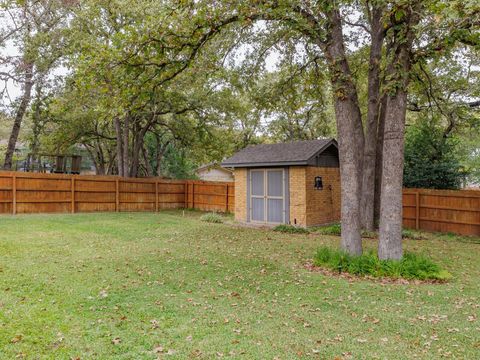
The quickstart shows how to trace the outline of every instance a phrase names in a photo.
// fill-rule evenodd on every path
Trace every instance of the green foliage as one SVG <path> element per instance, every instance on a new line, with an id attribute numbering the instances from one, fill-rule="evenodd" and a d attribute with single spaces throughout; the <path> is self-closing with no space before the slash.
<path id="1" fill-rule="evenodd" d="M 341 234 L 341 225 L 339 224 L 333 224 L 331 225 L 330 225 L 319 227 L 315 230 L 319 233 L 325 235 L 331 235 L 340 236 Z"/>
<path id="2" fill-rule="evenodd" d="M 414 240 L 422 240 L 426 238 L 425 234 L 424 234 L 421 232 L 410 229 L 403 229 L 402 232 L 402 238 L 406 238 Z"/>
<path id="3" fill-rule="evenodd" d="M 280 224 L 282 225 L 277 225 L 273 230 L 278 232 L 294 234 L 308 234 L 309 232 L 309 230 L 305 228 L 302 227 L 285 224 Z"/>
<path id="4" fill-rule="evenodd" d="M 466 175 L 462 168 L 456 151 L 457 143 L 455 139 L 450 138 L 437 126 L 433 123 L 421 122 L 417 124 L 410 126 L 406 133 L 405 147 L 404 186 L 411 188 L 457 189 L 461 187 Z"/>
<path id="5" fill-rule="evenodd" d="M 205 222 L 212 223 L 223 223 L 224 221 L 224 220 L 223 216 L 219 215 L 220 214 L 214 212 L 210 212 L 205 214 L 200 217 L 200 220 Z"/>
<path id="6" fill-rule="evenodd" d="M 452 277 L 447 271 L 443 270 L 429 258 L 418 254 L 410 253 L 405 253 L 404 257 L 400 260 L 380 260 L 373 251 L 367 252 L 359 256 L 353 256 L 340 250 L 334 250 L 329 247 L 321 247 L 317 252 L 314 259 L 314 265 L 324 267 L 341 273 L 344 272 L 362 276 L 384 277 L 425 280 L 447 280 Z"/>
<path id="7" fill-rule="evenodd" d="M 166 150 L 164 154 L 163 160 L 161 163 L 161 169 L 160 174 L 164 176 L 169 178 L 180 179 L 195 179 L 196 177 L 195 173 L 196 167 L 188 155 L 188 150 L 184 148 L 179 148 L 173 145 L 169 145 Z"/>

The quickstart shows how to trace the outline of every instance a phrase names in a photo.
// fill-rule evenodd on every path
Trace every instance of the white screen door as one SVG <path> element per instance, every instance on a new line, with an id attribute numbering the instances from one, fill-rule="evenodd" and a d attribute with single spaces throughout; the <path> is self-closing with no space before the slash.
<path id="1" fill-rule="evenodd" d="M 285 223 L 284 205 L 285 193 L 284 169 L 258 169 L 250 171 L 250 215 L 251 221 L 256 222 L 279 223 Z"/>

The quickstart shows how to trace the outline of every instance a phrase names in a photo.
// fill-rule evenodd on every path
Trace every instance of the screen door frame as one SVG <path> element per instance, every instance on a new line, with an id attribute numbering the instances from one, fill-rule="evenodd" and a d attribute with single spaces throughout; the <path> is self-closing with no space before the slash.
<path id="1" fill-rule="evenodd" d="M 273 168 L 254 168 L 248 169 L 247 182 L 247 221 L 249 222 L 261 224 L 276 224 L 289 223 L 289 173 L 288 168 L 280 168 L 277 167 Z M 276 196 L 268 195 L 268 172 L 279 172 L 280 170 L 282 174 L 282 196 Z M 268 206 L 268 200 L 282 200 L 282 218 L 280 222 L 268 221 L 269 217 Z M 263 194 L 253 194 L 253 188 L 252 173 L 263 173 Z M 263 220 L 254 220 L 253 215 L 253 199 L 263 199 Z"/>

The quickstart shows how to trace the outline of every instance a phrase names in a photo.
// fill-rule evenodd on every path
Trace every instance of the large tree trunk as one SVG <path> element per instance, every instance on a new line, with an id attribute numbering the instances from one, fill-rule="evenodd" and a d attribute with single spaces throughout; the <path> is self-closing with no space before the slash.
<path id="1" fill-rule="evenodd" d="M 98 140 L 95 140 L 95 150 L 97 157 L 98 161 L 96 169 L 96 174 L 99 175 L 105 175 L 105 159 L 104 155 L 103 150 Z"/>
<path id="2" fill-rule="evenodd" d="M 377 133 L 376 156 L 375 174 L 374 203 L 374 223 L 377 227 L 379 224 L 380 213 L 381 193 L 381 184 L 383 161 L 383 152 L 385 121 L 387 98 L 388 97 L 384 94 L 381 99 Z"/>
<path id="3" fill-rule="evenodd" d="M 331 75 L 334 97 L 334 103 L 339 143 L 341 183 L 341 230 L 342 234 L 341 245 L 344 250 L 351 254 L 362 254 L 362 248 L 360 213 L 360 208 L 364 138 L 360 109 L 358 103 L 357 93 L 346 57 L 345 52 L 340 14 L 338 9 L 333 9 L 327 13 L 328 21 L 328 38 L 325 47 L 325 52 Z"/>
<path id="4" fill-rule="evenodd" d="M 144 146 L 144 139 L 147 132 L 152 125 L 154 116 L 144 127 L 140 127 L 140 125 L 135 125 L 135 134 L 133 148 L 132 160 L 131 177 L 137 177 L 140 163 L 140 158 L 142 150 Z"/>
<path id="5" fill-rule="evenodd" d="M 380 221 L 380 235 L 379 240 L 378 255 L 380 259 L 399 259 L 403 256 L 402 241 L 402 195 L 403 173 L 403 163 L 404 159 L 403 154 L 405 121 L 407 98 L 406 91 L 401 90 L 394 96 L 389 96 L 387 104 L 387 109 L 385 121 L 384 143 L 383 150 L 383 164 L 381 188 Z"/>
<path id="6" fill-rule="evenodd" d="M 130 120 L 129 115 L 128 113 L 125 117 L 124 121 L 123 138 L 123 143 L 122 147 L 123 153 L 123 175 L 121 176 L 127 177 L 129 173 L 129 126 Z"/>
<path id="7" fill-rule="evenodd" d="M 403 256 L 402 241 L 402 187 L 403 183 L 404 141 L 405 120 L 407 104 L 407 88 L 409 81 L 409 73 L 411 66 L 411 53 L 414 36 L 414 26 L 418 24 L 420 11 L 421 1 L 417 1 L 405 9 L 400 9 L 402 12 L 401 23 L 396 23 L 392 40 L 393 46 L 389 49 L 390 61 L 387 74 L 389 81 L 388 87 L 384 137 L 380 214 L 380 225 L 378 255 L 380 259 L 399 259 Z M 394 19 L 396 14 L 391 14 Z"/>
<path id="8" fill-rule="evenodd" d="M 5 155 L 4 166 L 4 170 L 11 170 L 12 167 L 13 157 L 21 126 L 26 111 L 31 99 L 31 91 L 34 83 L 33 78 L 33 63 L 26 63 L 25 76 L 25 81 L 22 98 L 18 107 L 16 113 L 12 129 L 6 151 Z"/>
<path id="9" fill-rule="evenodd" d="M 40 135 L 42 128 L 40 112 L 41 111 L 42 89 L 41 82 L 37 82 L 35 100 L 32 106 L 32 138 L 30 148 L 33 155 L 33 160 L 36 158 L 40 144 Z M 32 162 L 32 172 L 34 169 L 34 165 Z"/>
<path id="10" fill-rule="evenodd" d="M 130 175 L 132 177 L 137 177 L 140 163 L 140 155 L 141 149 L 143 145 L 143 137 L 142 139 L 140 133 L 137 132 L 136 136 L 134 136 L 134 141 L 132 153 L 132 157 Z"/>
<path id="11" fill-rule="evenodd" d="M 144 147 L 146 146 L 142 146 L 142 151 L 145 164 L 146 174 L 149 177 L 154 175 L 153 167 L 152 167 L 150 162 L 149 159 L 149 155 L 148 150 Z"/>
<path id="12" fill-rule="evenodd" d="M 121 125 L 119 118 L 116 117 L 114 120 L 116 136 L 116 155 L 117 161 L 118 175 L 123 177 L 124 175 L 124 171 L 123 150 L 123 141 Z"/>
<path id="13" fill-rule="evenodd" d="M 377 136 L 380 108 L 380 86 L 381 82 L 380 69 L 384 36 L 384 30 L 382 24 L 382 9 L 374 7 L 371 13 L 371 42 L 368 77 L 368 103 L 364 157 L 361 206 L 362 212 L 362 227 L 367 230 L 373 231 L 375 227 L 374 215 L 376 152 Z"/>

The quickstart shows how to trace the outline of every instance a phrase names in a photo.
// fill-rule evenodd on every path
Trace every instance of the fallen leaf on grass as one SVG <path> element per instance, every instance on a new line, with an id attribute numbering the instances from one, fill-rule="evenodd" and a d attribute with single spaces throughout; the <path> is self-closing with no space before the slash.
<path id="1" fill-rule="evenodd" d="M 121 339 L 118 337 L 114 337 L 116 338 L 112 339 L 112 343 L 113 345 L 117 345 L 121 343 Z"/>
<path id="2" fill-rule="evenodd" d="M 159 353 L 163 353 L 164 351 L 164 347 L 160 345 L 156 346 L 153 350 L 153 352 L 158 354 Z"/>
<path id="3" fill-rule="evenodd" d="M 14 344 L 20 342 L 23 338 L 23 336 L 21 335 L 16 335 L 16 336 L 12 338 L 10 342 Z"/>
<path id="4" fill-rule="evenodd" d="M 149 322 L 151 323 L 152 329 L 157 329 L 159 326 L 159 322 L 155 319 L 153 319 Z"/>

